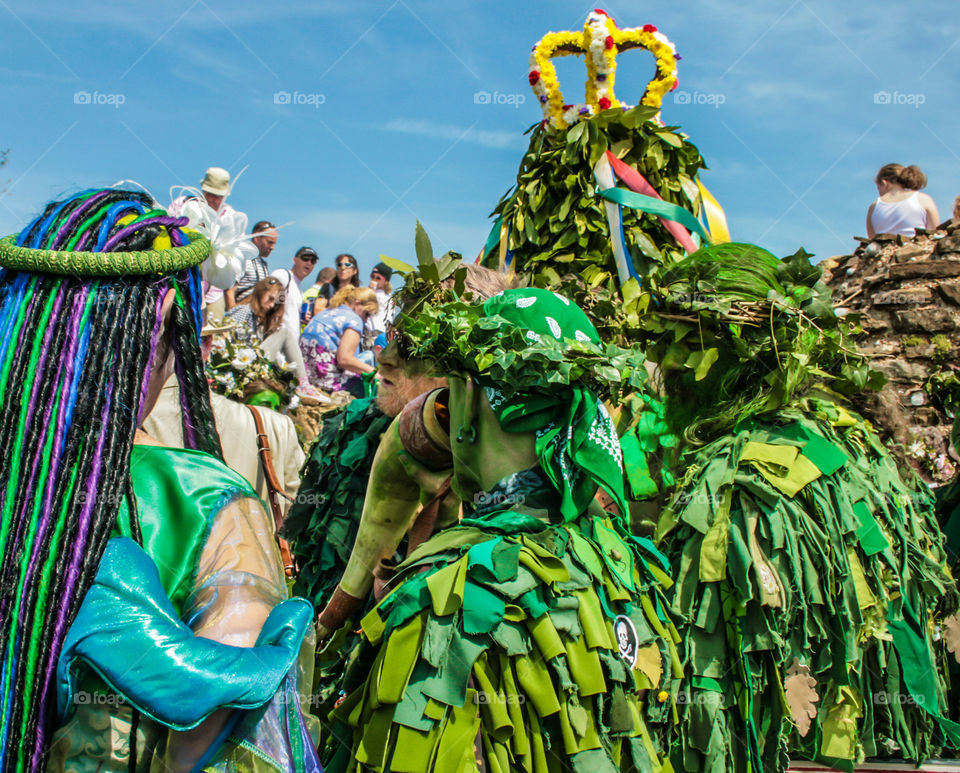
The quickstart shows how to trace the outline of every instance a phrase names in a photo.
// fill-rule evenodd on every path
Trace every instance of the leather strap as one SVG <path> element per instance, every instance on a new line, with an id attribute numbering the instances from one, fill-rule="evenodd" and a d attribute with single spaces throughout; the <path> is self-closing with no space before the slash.
<path id="1" fill-rule="evenodd" d="M 318 617 L 317 622 L 330 631 L 337 631 L 361 605 L 363 599 L 347 594 L 338 584 L 330 600 Z"/>
<path id="2" fill-rule="evenodd" d="M 408 543 L 406 556 L 409 557 L 415 549 L 428 539 L 433 533 L 438 516 L 441 501 L 450 491 L 452 480 L 452 475 L 443 482 L 435 494 L 423 507 L 408 532 Z"/>
<path id="3" fill-rule="evenodd" d="M 373 587 L 375 600 L 379 602 L 385 596 L 390 584 L 396 575 L 397 567 L 387 559 L 381 559 L 377 566 L 373 570 L 374 583 Z"/>
<path id="4" fill-rule="evenodd" d="M 286 576 L 290 578 L 295 577 L 297 569 L 289 543 L 278 535 L 284 520 L 283 511 L 279 501 L 281 497 L 292 503 L 292 498 L 285 493 L 273 466 L 269 443 L 261 415 L 255 406 L 247 405 L 253 417 L 257 433 L 258 455 L 264 475 L 269 494 L 268 498 L 275 524 L 275 536 L 281 555 Z"/>

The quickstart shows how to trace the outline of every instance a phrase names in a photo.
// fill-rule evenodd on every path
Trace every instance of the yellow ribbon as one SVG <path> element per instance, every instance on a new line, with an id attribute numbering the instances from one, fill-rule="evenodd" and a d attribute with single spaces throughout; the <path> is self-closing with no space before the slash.
<path id="1" fill-rule="evenodd" d="M 501 226 L 500 232 L 499 251 L 499 269 L 501 273 L 505 273 L 508 277 L 512 278 L 515 273 L 515 266 L 513 262 L 509 267 L 506 264 L 508 248 L 508 239 L 509 229 L 505 219 Z"/>
<path id="2" fill-rule="evenodd" d="M 723 209 L 715 198 L 707 189 L 700 180 L 696 181 L 701 194 L 708 227 L 712 244 L 731 242 L 726 216 Z"/>

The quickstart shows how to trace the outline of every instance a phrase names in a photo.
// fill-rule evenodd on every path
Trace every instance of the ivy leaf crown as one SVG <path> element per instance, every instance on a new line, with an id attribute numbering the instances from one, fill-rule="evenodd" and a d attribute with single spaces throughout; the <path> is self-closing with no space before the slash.
<path id="1" fill-rule="evenodd" d="M 474 301 L 464 288 L 466 270 L 459 254 L 450 252 L 435 261 L 427 234 L 418 222 L 416 237 L 418 269 L 395 260 L 390 266 L 404 276 L 404 287 L 394 295 L 400 312 L 395 323 L 398 335 L 402 336 L 406 358 L 430 361 L 432 371 L 439 375 L 461 374 L 496 383 L 503 392 L 512 393 L 534 390 L 561 390 L 574 385 L 584 386 L 603 398 L 617 401 L 626 395 L 643 389 L 646 379 L 643 355 L 638 348 L 625 349 L 616 345 L 569 339 L 560 340 L 550 335 L 539 336 L 539 340 L 531 340 L 524 331 L 494 313 L 496 297 L 483 304 Z"/>

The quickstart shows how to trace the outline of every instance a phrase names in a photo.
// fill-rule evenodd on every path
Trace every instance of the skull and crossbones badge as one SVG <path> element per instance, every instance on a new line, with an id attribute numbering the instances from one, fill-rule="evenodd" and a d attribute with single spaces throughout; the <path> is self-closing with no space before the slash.
<path id="1" fill-rule="evenodd" d="M 618 615 L 614 620 L 614 630 L 617 642 L 619 654 L 624 661 L 628 664 L 631 669 L 635 667 L 638 657 L 638 635 L 635 627 L 630 618 L 624 615 Z"/>

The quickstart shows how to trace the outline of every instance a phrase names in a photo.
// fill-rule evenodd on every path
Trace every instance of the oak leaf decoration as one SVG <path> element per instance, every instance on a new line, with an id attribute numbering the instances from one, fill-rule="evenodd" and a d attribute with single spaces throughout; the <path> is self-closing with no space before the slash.
<path id="1" fill-rule="evenodd" d="M 800 664 L 796 657 L 786 672 L 784 684 L 787 701 L 793 719 L 801 736 L 805 737 L 809 731 L 813 720 L 817 714 L 817 708 L 816 703 L 821 699 L 816 690 L 817 680 L 810 674 L 809 666 Z"/>
<path id="2" fill-rule="evenodd" d="M 960 663 L 960 611 L 942 621 L 942 635 L 947 648 L 954 656 L 958 663 Z"/>

